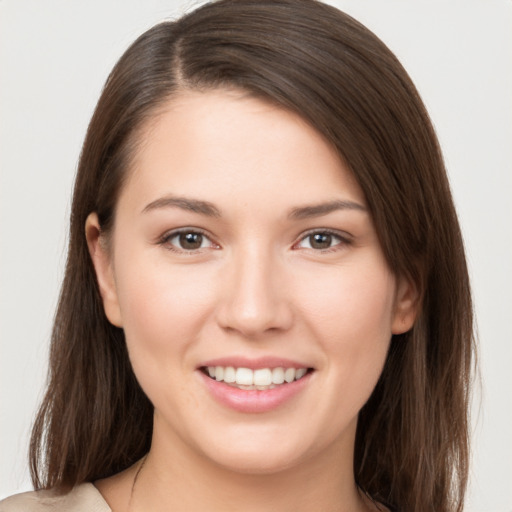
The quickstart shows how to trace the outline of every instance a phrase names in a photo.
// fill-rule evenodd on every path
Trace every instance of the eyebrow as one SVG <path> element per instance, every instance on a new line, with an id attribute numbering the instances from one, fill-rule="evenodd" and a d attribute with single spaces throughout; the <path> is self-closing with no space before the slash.
<path id="1" fill-rule="evenodd" d="M 170 196 L 166 196 L 153 201 L 144 207 L 142 214 L 157 209 L 174 207 L 200 214 L 211 217 L 220 217 L 221 213 L 217 207 L 211 203 L 206 201 L 189 198 Z"/>
<path id="2" fill-rule="evenodd" d="M 340 210 L 353 210 L 367 212 L 367 208 L 361 204 L 356 202 L 345 200 L 334 200 L 327 202 L 321 203 L 314 205 L 309 205 L 301 207 L 293 208 L 287 216 L 291 219 L 304 219 L 317 217 L 329 214 L 329 213 Z"/>
<path id="3" fill-rule="evenodd" d="M 213 203 L 206 201 L 191 198 L 179 197 L 170 195 L 155 200 L 145 206 L 142 212 L 143 213 L 163 208 L 178 208 L 211 217 L 221 217 L 221 212 Z M 288 218 L 296 220 L 311 218 L 322 216 L 338 210 L 353 210 L 366 212 L 367 208 L 359 203 L 346 200 L 334 200 L 313 205 L 309 205 L 292 208 L 288 214 Z"/>

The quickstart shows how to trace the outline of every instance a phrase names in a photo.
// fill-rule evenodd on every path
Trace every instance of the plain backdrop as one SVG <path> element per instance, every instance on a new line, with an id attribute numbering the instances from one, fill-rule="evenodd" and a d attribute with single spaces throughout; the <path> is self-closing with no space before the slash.
<path id="1" fill-rule="evenodd" d="M 64 264 L 71 189 L 78 156 L 89 118 L 109 70 L 129 44 L 146 29 L 158 21 L 184 13 L 198 3 L 179 0 L 87 0 L 0 0 L 0 465 L 0 497 L 31 488 L 26 464 L 29 431 L 45 380 L 49 334 Z M 467 512 L 512 512 L 512 269 L 512 206 L 512 2 L 508 0 L 341 0 L 331 2 L 367 25 L 397 54 L 417 85 L 430 112 L 440 138 L 466 242 L 479 329 L 481 388 L 477 391 L 473 413 L 473 458 Z"/>

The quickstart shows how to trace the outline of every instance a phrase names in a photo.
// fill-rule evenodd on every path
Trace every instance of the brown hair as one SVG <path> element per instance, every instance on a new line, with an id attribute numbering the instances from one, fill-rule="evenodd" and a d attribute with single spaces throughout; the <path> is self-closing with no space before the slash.
<path id="1" fill-rule="evenodd" d="M 395 274 L 409 277 L 421 292 L 421 311 L 412 330 L 393 337 L 384 370 L 372 396 L 360 412 L 355 449 L 354 474 L 359 487 L 375 500 L 409 512 L 462 511 L 468 468 L 468 398 L 473 349 L 472 304 L 462 239 L 438 143 L 428 115 L 411 80 L 389 49 L 361 24 L 336 9 L 313 0 L 222 0 L 205 5 L 175 22 L 160 23 L 139 37 L 120 59 L 108 79 L 88 129 L 79 164 L 73 199 L 67 266 L 52 336 L 49 385 L 34 427 L 31 445 L 31 471 L 35 487 L 64 489 L 78 483 L 105 477 L 125 469 L 150 449 L 153 408 L 134 377 L 121 331 L 106 320 L 84 233 L 86 217 L 97 211 L 102 231 L 107 233 L 113 224 L 116 203 L 131 156 L 136 149 L 138 129 L 180 89 L 205 90 L 220 87 L 234 87 L 298 113 L 330 141 L 352 171 L 365 194 L 385 256 Z"/>

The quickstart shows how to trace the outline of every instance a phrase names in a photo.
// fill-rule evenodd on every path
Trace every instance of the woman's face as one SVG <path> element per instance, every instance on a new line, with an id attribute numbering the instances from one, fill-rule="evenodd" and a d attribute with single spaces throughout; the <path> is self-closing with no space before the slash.
<path id="1" fill-rule="evenodd" d="M 246 472 L 272 472 L 304 462 L 343 456 L 350 466 L 358 412 L 370 396 L 383 367 L 392 334 L 409 330 L 413 320 L 413 292 L 407 283 L 396 279 L 385 262 L 363 193 L 347 169 L 324 139 L 297 115 L 236 92 L 220 91 L 185 93 L 171 101 L 143 130 L 143 140 L 119 199 L 109 252 L 99 243 L 96 216 L 88 218 L 87 234 L 108 318 L 123 329 L 135 374 L 155 408 L 154 446 L 193 456 L 196 460 Z"/>

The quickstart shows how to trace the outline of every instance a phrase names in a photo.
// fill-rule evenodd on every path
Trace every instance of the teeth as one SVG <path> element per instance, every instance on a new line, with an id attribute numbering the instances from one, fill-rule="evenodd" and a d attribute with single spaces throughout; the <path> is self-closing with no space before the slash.
<path id="1" fill-rule="evenodd" d="M 255 389 L 262 390 L 271 389 L 278 385 L 285 383 L 290 383 L 303 377 L 307 372 L 307 368 L 284 368 L 280 367 L 274 368 L 265 368 L 253 370 L 248 368 L 239 368 L 218 366 L 214 367 L 208 366 L 207 371 L 210 377 L 216 380 L 235 385 L 241 389 Z"/>
<path id="2" fill-rule="evenodd" d="M 258 369 L 253 372 L 254 385 L 259 386 L 268 386 L 273 383 L 272 382 L 272 372 L 270 369 L 267 368 L 263 369 Z"/>
<path id="3" fill-rule="evenodd" d="M 235 369 L 232 367 L 226 367 L 224 371 L 224 382 L 228 383 L 232 383 L 236 381 L 236 376 Z"/>
<path id="4" fill-rule="evenodd" d="M 254 384 L 253 373 L 254 372 L 250 369 L 246 368 L 237 368 L 236 371 L 236 378 L 235 380 L 237 384 L 241 385 L 245 385 L 249 386 Z"/>
<path id="5" fill-rule="evenodd" d="M 306 374 L 307 370 L 306 368 L 301 368 L 296 370 L 295 379 L 297 380 L 301 378 Z"/>
<path id="6" fill-rule="evenodd" d="M 296 370 L 293 368 L 289 368 L 285 370 L 284 374 L 284 378 L 287 383 L 293 382 L 294 379 L 295 381 Z"/>
<path id="7" fill-rule="evenodd" d="M 283 368 L 277 367 L 279 368 L 274 368 L 272 371 L 272 382 L 275 384 L 280 384 L 284 383 L 285 377 L 284 378 L 285 373 Z"/>

